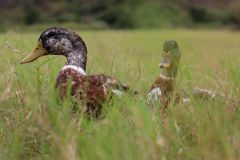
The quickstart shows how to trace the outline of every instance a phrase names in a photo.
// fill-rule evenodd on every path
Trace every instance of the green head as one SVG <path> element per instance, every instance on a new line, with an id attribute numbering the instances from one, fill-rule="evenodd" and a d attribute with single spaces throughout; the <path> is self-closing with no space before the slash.
<path id="1" fill-rule="evenodd" d="M 161 63 L 157 66 L 161 68 L 166 68 L 164 72 L 165 75 L 168 76 L 173 77 L 171 76 L 176 77 L 177 73 L 177 68 L 180 62 L 181 54 L 180 50 L 176 41 L 173 40 L 169 41 L 165 41 L 163 45 L 162 58 L 163 58 L 161 62 Z"/>

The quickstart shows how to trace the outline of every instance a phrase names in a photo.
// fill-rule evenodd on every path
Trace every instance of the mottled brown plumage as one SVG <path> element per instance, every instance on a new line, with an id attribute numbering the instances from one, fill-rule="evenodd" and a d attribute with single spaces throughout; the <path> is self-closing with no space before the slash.
<path id="1" fill-rule="evenodd" d="M 70 92 L 72 96 L 78 97 L 81 99 L 87 99 L 89 102 L 96 101 L 96 104 L 100 105 L 102 103 L 106 101 L 109 94 L 113 95 L 113 93 L 110 89 L 119 89 L 127 91 L 129 88 L 127 85 L 123 84 L 118 80 L 102 74 L 92 74 L 88 75 L 82 74 L 75 70 L 70 68 L 69 68 L 62 70 L 57 78 L 55 86 L 55 88 L 59 88 L 60 92 L 60 96 L 63 98 L 66 97 L 68 84 L 70 81 L 71 85 L 71 92 Z"/>
<path id="2" fill-rule="evenodd" d="M 82 105 L 83 103 L 86 107 L 86 111 L 85 112 L 89 113 L 94 114 L 98 117 L 101 111 L 102 103 L 106 102 L 108 98 L 111 99 L 114 94 L 111 89 L 116 89 L 123 90 L 127 91 L 129 88 L 127 85 L 123 84 L 118 80 L 102 74 L 89 74 L 91 75 L 82 74 L 75 70 L 70 68 L 66 69 L 62 70 L 57 78 L 55 86 L 56 89 L 59 89 L 60 97 L 62 99 L 64 99 L 67 95 L 68 84 L 69 82 L 71 86 L 70 95 L 75 98 L 73 99 L 82 100 Z M 76 100 L 74 102 L 77 104 Z"/>

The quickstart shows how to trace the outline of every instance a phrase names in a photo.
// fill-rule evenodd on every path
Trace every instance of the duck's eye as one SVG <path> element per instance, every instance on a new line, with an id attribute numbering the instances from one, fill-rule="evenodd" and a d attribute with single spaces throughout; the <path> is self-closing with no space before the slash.
<path id="1" fill-rule="evenodd" d="M 40 49 L 38 48 L 37 46 L 36 50 Z"/>
<path id="2" fill-rule="evenodd" d="M 51 32 L 50 31 L 49 35 L 52 36 L 55 34 Z"/>

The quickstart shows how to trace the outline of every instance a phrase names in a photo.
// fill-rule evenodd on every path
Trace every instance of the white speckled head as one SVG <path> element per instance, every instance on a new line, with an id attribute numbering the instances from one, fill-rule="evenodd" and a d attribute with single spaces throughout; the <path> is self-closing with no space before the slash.
<path id="1" fill-rule="evenodd" d="M 41 34 L 36 47 L 34 51 L 22 61 L 21 60 L 21 64 L 26 63 L 32 62 L 42 56 L 49 55 L 62 55 L 66 57 L 67 61 L 66 65 L 70 65 L 82 68 L 85 72 L 86 70 L 87 56 L 87 50 L 86 46 L 84 42 L 79 35 L 72 31 L 65 28 L 59 27 L 53 27 L 46 30 Z"/>
<path id="2" fill-rule="evenodd" d="M 87 55 L 87 50 L 86 46 L 84 42 L 79 35 L 72 31 L 65 28 L 59 27 L 54 27 L 46 30 L 40 35 L 39 41 L 42 41 L 42 46 L 47 52 L 48 53 L 44 55 L 62 55 L 66 57 L 67 61 L 66 65 L 69 66 L 74 66 L 79 67 L 86 71 Z"/>
<path id="3" fill-rule="evenodd" d="M 65 28 L 59 27 L 54 27 L 46 30 L 40 35 L 39 40 L 42 40 L 43 49 L 44 47 L 48 52 L 48 54 L 53 55 L 62 55 L 67 56 L 68 53 L 73 51 L 82 52 L 81 54 L 87 54 L 87 50 L 86 46 L 84 42 L 79 35 L 72 31 Z"/>

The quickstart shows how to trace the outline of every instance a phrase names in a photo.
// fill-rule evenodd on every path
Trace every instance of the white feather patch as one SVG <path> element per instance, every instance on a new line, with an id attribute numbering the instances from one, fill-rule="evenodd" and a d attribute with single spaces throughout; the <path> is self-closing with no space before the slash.
<path id="1" fill-rule="evenodd" d="M 70 68 L 77 71 L 82 74 L 87 75 L 85 71 L 81 68 L 73 65 L 66 65 L 68 66 L 64 66 L 62 69 L 62 71 L 68 68 Z"/>
<path id="2" fill-rule="evenodd" d="M 112 90 L 112 92 L 116 94 L 120 99 L 122 95 L 122 92 L 118 90 Z"/>
<path id="3" fill-rule="evenodd" d="M 163 78 L 162 79 L 170 80 L 175 78 L 172 77 L 167 77 L 161 74 L 159 75 Z"/>
<path id="4" fill-rule="evenodd" d="M 160 100 L 161 92 L 160 88 L 159 87 L 154 89 L 150 92 L 149 93 L 149 101 L 153 100 L 158 101 Z M 211 92 L 211 91 L 205 89 L 195 88 L 196 89 L 203 92 L 206 92 L 212 96 L 210 97 L 214 99 L 216 95 L 215 92 Z M 188 98 L 183 98 L 182 101 L 183 103 L 188 102 L 190 102 L 190 99 Z M 168 78 L 170 77 L 165 77 Z"/>
<path id="5" fill-rule="evenodd" d="M 159 98 L 160 100 L 161 93 L 161 91 L 158 86 L 157 88 L 155 88 L 150 92 L 149 93 L 149 100 L 150 102 L 153 98 L 156 102 Z"/>
<path id="6" fill-rule="evenodd" d="M 188 98 L 184 98 L 182 99 L 184 104 L 184 102 L 190 102 L 190 99 Z"/>
<path id="7" fill-rule="evenodd" d="M 107 98 L 107 87 L 106 89 L 105 85 L 101 85 L 103 86 L 104 97 Z"/>
<path id="8" fill-rule="evenodd" d="M 158 101 L 160 100 L 161 92 L 160 88 L 159 87 L 154 89 L 150 92 L 149 93 L 149 101 L 153 100 Z M 191 100 L 188 98 L 183 98 L 182 100 L 184 104 L 184 102 L 188 102 Z"/>
<path id="9" fill-rule="evenodd" d="M 210 97 L 214 99 L 215 97 L 215 93 L 205 89 L 195 88 L 198 90 L 202 92 L 206 92 L 212 96 Z"/>

